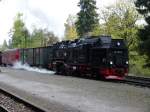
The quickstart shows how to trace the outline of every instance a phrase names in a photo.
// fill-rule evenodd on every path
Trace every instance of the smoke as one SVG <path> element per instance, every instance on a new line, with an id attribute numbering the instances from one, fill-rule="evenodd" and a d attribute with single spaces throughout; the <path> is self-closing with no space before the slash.
<path id="1" fill-rule="evenodd" d="M 36 72 L 41 73 L 54 74 L 55 72 L 54 71 L 50 71 L 45 69 L 35 67 L 31 67 L 27 64 L 23 64 L 20 62 L 16 62 L 13 64 L 13 68 L 17 69 L 21 69 L 29 71 L 33 71 Z"/>
<path id="2" fill-rule="evenodd" d="M 35 9 L 29 8 L 28 10 L 30 14 L 37 18 L 38 18 L 40 23 L 45 24 L 43 25 L 47 27 L 56 26 L 54 24 L 55 22 L 52 18 L 48 17 L 48 15 L 43 11 L 39 9 Z"/>

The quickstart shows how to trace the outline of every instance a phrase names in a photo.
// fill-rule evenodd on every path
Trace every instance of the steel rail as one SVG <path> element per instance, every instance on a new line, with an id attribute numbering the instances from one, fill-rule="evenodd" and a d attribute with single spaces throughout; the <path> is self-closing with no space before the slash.
<path id="1" fill-rule="evenodd" d="M 144 77 L 132 76 L 126 76 L 127 79 L 130 79 L 141 80 L 145 81 L 150 82 L 150 77 Z"/>
<path id="2" fill-rule="evenodd" d="M 8 91 L 1 88 L 0 87 L 0 92 L 8 96 L 9 97 L 10 97 L 16 100 L 17 102 L 22 103 L 26 106 L 33 110 L 33 111 L 38 112 L 46 112 L 45 109 L 44 109 L 37 105 L 33 104 L 33 102 L 31 102 L 16 95 L 12 93 L 8 92 Z M 1 106 L 2 108 L 0 109 L 4 109 L 7 111 L 5 112 L 9 112 L 5 107 Z M 0 110 L 0 112 L 1 112 L 1 111 Z"/>
<path id="3" fill-rule="evenodd" d="M 131 76 L 126 76 L 124 80 L 123 81 L 128 84 L 131 84 L 139 86 L 146 87 L 150 88 L 150 78 L 143 77 Z"/>
<path id="4" fill-rule="evenodd" d="M 9 110 L 4 107 L 5 106 L 0 105 L 0 112 L 11 112 Z"/>

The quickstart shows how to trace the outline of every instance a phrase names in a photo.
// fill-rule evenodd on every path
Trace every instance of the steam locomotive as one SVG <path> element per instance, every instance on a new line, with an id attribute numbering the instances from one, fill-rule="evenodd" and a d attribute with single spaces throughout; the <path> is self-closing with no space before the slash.
<path id="1" fill-rule="evenodd" d="M 12 64 L 17 61 L 21 61 L 24 65 L 24 63 L 28 63 L 31 66 L 38 66 L 52 70 L 56 71 L 57 74 L 73 75 L 82 76 L 88 76 L 107 79 L 116 79 L 120 80 L 124 78 L 128 73 L 128 67 L 129 69 L 128 62 L 128 50 L 125 41 L 122 39 L 112 39 L 111 36 L 99 36 L 95 37 L 91 36 L 92 37 L 89 37 L 77 39 L 73 41 L 66 41 L 58 42 L 50 46 L 36 48 L 32 48 L 14 49 L 5 51 L 0 53 L 0 57 L 1 59 L 0 63 L 5 66 L 8 65 L 12 65 Z"/>

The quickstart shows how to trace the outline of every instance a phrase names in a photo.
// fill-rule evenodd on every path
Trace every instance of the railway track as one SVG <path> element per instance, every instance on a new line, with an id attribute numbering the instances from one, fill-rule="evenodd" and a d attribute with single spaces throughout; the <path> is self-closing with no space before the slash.
<path id="1" fill-rule="evenodd" d="M 0 112 L 47 112 L 39 106 L 35 105 L 29 101 L 26 100 L 21 98 L 18 96 L 5 90 L 1 88 L 0 89 Z"/>
<path id="2" fill-rule="evenodd" d="M 123 83 L 131 84 L 134 85 L 139 86 L 146 87 L 150 88 L 150 78 L 141 77 L 133 76 L 126 76 L 124 80 L 123 79 Z"/>
<path id="3" fill-rule="evenodd" d="M 0 105 L 0 112 L 9 112 L 8 109 L 7 110 L 4 106 Z"/>

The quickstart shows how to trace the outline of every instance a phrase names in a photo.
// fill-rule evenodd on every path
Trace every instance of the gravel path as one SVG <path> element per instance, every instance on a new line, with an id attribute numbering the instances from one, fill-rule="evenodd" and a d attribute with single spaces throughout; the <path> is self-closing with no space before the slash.
<path id="1" fill-rule="evenodd" d="M 18 89 L 20 89 L 32 94 L 38 97 L 40 97 L 46 100 L 46 101 L 55 102 L 68 106 L 68 108 L 72 107 L 84 112 L 150 112 L 150 89 L 148 88 L 137 87 L 124 84 L 91 80 L 72 77 L 60 76 L 55 75 L 51 74 L 43 74 L 35 72 L 30 72 L 22 70 L 17 70 L 2 68 L 2 74 L 0 74 L 0 83 L 3 83 L 8 84 Z"/>

